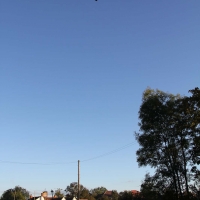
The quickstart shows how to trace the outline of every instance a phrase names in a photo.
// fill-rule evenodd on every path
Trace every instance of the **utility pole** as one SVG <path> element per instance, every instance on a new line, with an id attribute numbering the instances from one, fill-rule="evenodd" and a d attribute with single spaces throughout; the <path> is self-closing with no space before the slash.
<path id="1" fill-rule="evenodd" d="M 78 159 L 78 200 L 80 200 L 80 161 Z"/>

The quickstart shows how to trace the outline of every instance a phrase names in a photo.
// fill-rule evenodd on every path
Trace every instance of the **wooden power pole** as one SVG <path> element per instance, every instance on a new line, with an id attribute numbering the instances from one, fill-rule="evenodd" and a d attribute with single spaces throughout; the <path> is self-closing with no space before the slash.
<path id="1" fill-rule="evenodd" d="M 80 161 L 78 159 L 78 200 L 80 200 Z"/>

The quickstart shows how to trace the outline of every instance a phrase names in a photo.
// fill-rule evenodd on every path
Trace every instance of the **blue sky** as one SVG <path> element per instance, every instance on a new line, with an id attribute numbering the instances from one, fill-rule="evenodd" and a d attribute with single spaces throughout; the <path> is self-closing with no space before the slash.
<path id="1" fill-rule="evenodd" d="M 33 194 L 39 194 L 44 189 L 49 190 L 59 188 L 65 189 L 71 182 L 77 181 L 77 161 L 87 160 L 112 151 L 131 143 L 132 145 L 108 155 L 86 161 L 81 163 L 81 184 L 90 189 L 100 186 L 103 186 L 110 190 L 124 190 L 139 189 L 144 175 L 150 168 L 138 168 L 135 152 L 139 147 L 134 137 L 134 132 L 138 130 L 138 113 L 143 91 L 148 87 L 155 88 L 176 94 L 188 95 L 188 90 L 200 85 L 200 1 L 170 1 L 100 0 L 73 0 L 19 1 L 0 1 L 0 111 L 0 161 L 21 162 L 17 164 L 5 162 L 0 163 L 1 180 L 0 193 L 7 189 L 19 185 L 27 189 Z M 38 165 L 43 163 L 55 163 L 52 165 Z M 39 164 L 25 164 L 21 163 L 39 163 Z"/>

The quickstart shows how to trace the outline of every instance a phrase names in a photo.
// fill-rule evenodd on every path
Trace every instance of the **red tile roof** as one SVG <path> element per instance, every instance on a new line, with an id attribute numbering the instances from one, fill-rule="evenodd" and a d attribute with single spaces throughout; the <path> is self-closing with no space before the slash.
<path id="1" fill-rule="evenodd" d="M 135 195 L 141 193 L 139 191 L 135 190 L 131 190 L 132 194 Z"/>
<path id="2" fill-rule="evenodd" d="M 104 195 L 109 196 L 113 195 L 112 194 L 112 191 L 106 191 L 104 194 Z"/>

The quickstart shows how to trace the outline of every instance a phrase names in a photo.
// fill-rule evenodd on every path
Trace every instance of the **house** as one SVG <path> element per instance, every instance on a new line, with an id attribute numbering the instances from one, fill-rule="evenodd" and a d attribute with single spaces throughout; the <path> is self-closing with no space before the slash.
<path id="1" fill-rule="evenodd" d="M 78 199 L 74 197 L 70 197 L 69 195 L 66 195 L 66 197 L 58 197 L 54 195 L 53 198 L 51 195 L 49 198 L 48 193 L 49 192 L 45 191 L 41 193 L 41 196 L 37 196 L 33 197 L 32 194 L 28 200 L 76 200 Z M 89 200 L 87 199 L 79 199 L 82 200 Z"/>
<path id="2" fill-rule="evenodd" d="M 103 196 L 112 197 L 112 195 L 113 191 L 105 191 L 103 195 Z"/>
<path id="3" fill-rule="evenodd" d="M 132 195 L 135 196 L 139 195 L 141 193 L 139 191 L 135 190 L 131 190 Z"/>
<path id="4" fill-rule="evenodd" d="M 62 197 L 55 197 L 57 196 L 52 197 L 48 197 L 48 195 L 47 191 L 45 191 L 41 193 L 41 196 L 37 196 L 37 197 L 30 196 L 29 200 L 76 200 L 75 196 L 74 198 L 66 197 L 68 198 Z"/>

